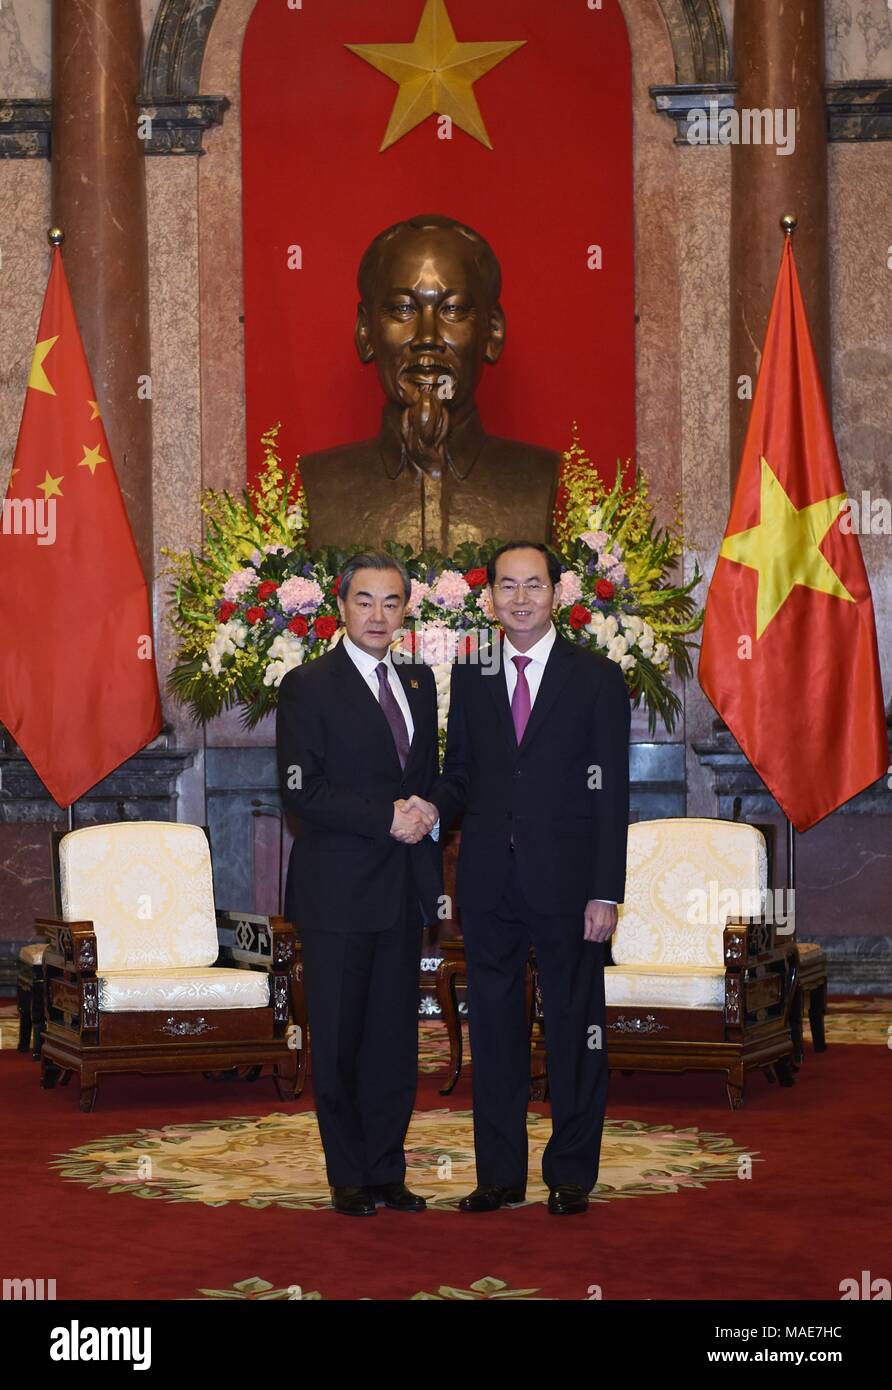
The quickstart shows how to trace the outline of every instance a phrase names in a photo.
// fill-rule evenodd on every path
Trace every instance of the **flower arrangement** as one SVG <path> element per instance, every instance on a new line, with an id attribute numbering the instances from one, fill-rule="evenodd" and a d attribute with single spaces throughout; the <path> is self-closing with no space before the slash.
<path id="1" fill-rule="evenodd" d="M 566 453 L 555 507 L 554 545 L 567 566 L 561 579 L 560 605 L 555 614 L 555 626 L 568 637 L 601 650 L 623 669 L 634 702 L 647 707 L 650 733 L 654 733 L 658 716 L 671 733 L 682 705 L 668 683 L 670 668 L 682 679 L 692 674 L 689 638 L 702 626 L 703 616 L 691 594 L 702 577 L 696 562 L 691 580 L 677 585 L 670 580 L 685 551 L 680 506 L 673 526 L 657 529 L 648 484 L 638 468 L 630 485 L 624 482 L 619 466 L 613 486 L 608 491 L 581 446 L 574 426 L 572 443 Z"/>
<path id="2" fill-rule="evenodd" d="M 207 523 L 201 554 L 166 552 L 171 561 L 170 617 L 181 646 L 168 684 L 200 723 L 228 708 L 241 705 L 243 722 L 251 728 L 275 708 L 279 683 L 288 670 L 327 651 L 341 635 L 337 599 L 338 577 L 350 553 L 330 548 L 307 550 L 308 512 L 298 471 L 286 476 L 277 453 L 278 425 L 263 435 L 265 461 L 257 482 L 238 502 L 228 493 L 207 492 L 201 506 Z M 602 652 L 623 669 L 632 699 L 646 707 L 652 733 L 660 717 L 671 732 L 681 704 L 668 683 L 671 666 L 682 677 L 692 673 L 688 639 L 703 622 L 690 593 L 701 577 L 697 568 L 688 584 L 672 585 L 670 575 L 684 548 L 680 524 L 662 531 L 656 529 L 646 482 L 638 471 L 630 487 L 619 476 L 608 492 L 578 442 L 576 430 L 564 460 L 555 516 L 555 547 L 564 565 L 553 619 L 559 632 Z M 487 584 L 486 561 L 501 543 L 495 539 L 478 546 L 465 544 L 450 558 L 431 550 L 418 554 L 391 542 L 385 548 L 405 565 L 413 584 L 400 643 L 403 653 L 432 666 L 437 681 L 441 729 L 445 728 L 451 664 L 494 623 Z"/>

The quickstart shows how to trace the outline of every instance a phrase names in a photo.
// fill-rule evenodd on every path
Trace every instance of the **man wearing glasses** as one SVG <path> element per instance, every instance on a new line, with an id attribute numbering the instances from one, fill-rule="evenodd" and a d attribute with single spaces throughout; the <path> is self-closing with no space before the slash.
<path id="1" fill-rule="evenodd" d="M 454 665 L 445 762 L 425 809 L 437 812 L 445 828 L 464 810 L 457 887 L 468 973 L 477 1188 L 459 1204 L 464 1212 L 490 1211 L 524 1202 L 528 1167 L 526 1117 L 529 1088 L 529 1045 L 524 986 L 529 947 L 535 947 L 543 998 L 552 1134 L 543 1156 L 543 1178 L 549 1189 L 549 1212 L 559 1215 L 585 1212 L 597 1179 L 608 1082 L 604 980 L 605 943 L 616 928 L 618 903 L 623 900 L 629 808 L 628 759 L 630 704 L 623 673 L 614 661 L 558 636 L 551 618 L 561 566 L 544 545 L 518 542 L 501 547 L 487 566 L 493 610 L 504 632 L 501 663 Z"/>

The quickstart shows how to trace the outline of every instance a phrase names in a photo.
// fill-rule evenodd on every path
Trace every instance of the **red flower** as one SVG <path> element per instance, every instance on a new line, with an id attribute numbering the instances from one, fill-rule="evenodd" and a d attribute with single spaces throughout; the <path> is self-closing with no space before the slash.
<path id="1" fill-rule="evenodd" d="M 341 581 L 341 577 L 339 574 L 335 579 L 331 587 L 331 593 L 336 596 L 338 595 L 340 587 Z"/>
<path id="2" fill-rule="evenodd" d="M 247 609 L 246 617 L 247 622 L 252 625 L 266 618 L 266 609 L 261 606 L 254 606 Z"/>
<path id="3" fill-rule="evenodd" d="M 612 581 L 602 578 L 597 581 L 595 588 L 597 596 L 602 599 L 607 600 L 613 597 L 615 592 L 615 587 Z"/>
<path id="4" fill-rule="evenodd" d="M 569 615 L 569 621 L 570 625 L 574 630 L 578 630 L 591 621 L 592 613 L 582 604 L 576 604 L 572 606 Z"/>
<path id="5" fill-rule="evenodd" d="M 313 624 L 316 635 L 321 639 L 330 639 L 336 632 L 338 625 L 337 620 L 332 616 L 320 616 L 315 619 Z"/>
<path id="6" fill-rule="evenodd" d="M 468 634 L 463 638 L 462 647 L 462 658 L 469 659 L 473 656 L 477 649 L 477 639 L 475 634 Z"/>
<path id="7" fill-rule="evenodd" d="M 483 586 L 487 581 L 487 571 L 485 567 L 477 567 L 471 569 L 465 573 L 464 578 L 469 587 L 473 589 Z"/>
<path id="8" fill-rule="evenodd" d="M 303 637 L 307 635 L 309 629 L 307 619 L 301 615 L 296 615 L 288 624 L 288 630 L 299 637 Z"/>
<path id="9" fill-rule="evenodd" d="M 406 630 L 402 636 L 401 645 L 402 650 L 413 654 L 416 650 L 417 635 L 415 631 Z"/>
<path id="10" fill-rule="evenodd" d="M 262 602 L 276 592 L 279 586 L 276 582 L 269 580 L 263 582 L 258 586 L 257 595 L 258 599 Z"/>
<path id="11" fill-rule="evenodd" d="M 236 610 L 237 605 L 229 601 L 225 601 L 220 604 L 218 612 L 218 621 L 222 623 L 228 622 Z"/>

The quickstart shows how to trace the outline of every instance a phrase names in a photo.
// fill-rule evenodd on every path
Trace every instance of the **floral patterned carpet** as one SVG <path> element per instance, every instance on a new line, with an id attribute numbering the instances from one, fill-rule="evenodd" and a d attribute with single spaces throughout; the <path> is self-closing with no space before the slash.
<path id="1" fill-rule="evenodd" d="M 314 1111 L 225 1118 L 221 1121 L 172 1125 L 108 1137 L 75 1147 L 52 1161 L 62 1177 L 117 1194 L 219 1206 L 233 1202 L 249 1208 L 330 1209 L 330 1199 Z M 754 1155 L 734 1144 L 726 1134 L 632 1121 L 608 1122 L 603 1136 L 600 1179 L 591 1200 L 600 1202 L 678 1192 L 686 1188 L 703 1188 L 708 1182 L 738 1180 L 741 1161 L 753 1161 Z M 415 1111 L 406 1142 L 409 1186 L 426 1197 L 431 1210 L 450 1211 L 475 1184 L 472 1112 L 435 1109 Z M 527 1192 L 528 1203 L 545 1201 L 548 1192 L 537 1175 L 551 1128 L 549 1116 L 531 1113 L 528 1117 L 531 1180 Z"/>

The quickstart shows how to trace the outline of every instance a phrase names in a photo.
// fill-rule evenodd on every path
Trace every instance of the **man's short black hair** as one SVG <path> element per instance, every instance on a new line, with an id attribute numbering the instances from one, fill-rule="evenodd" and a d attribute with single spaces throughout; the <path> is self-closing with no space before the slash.
<path id="1" fill-rule="evenodd" d="M 505 553 L 519 549 L 530 549 L 538 551 L 545 556 L 550 581 L 553 587 L 559 582 L 562 571 L 561 562 L 551 549 L 543 543 L 523 540 L 506 543 L 501 546 L 486 563 L 487 575 L 490 586 L 494 585 L 496 574 L 496 562 Z"/>
<path id="2" fill-rule="evenodd" d="M 379 571 L 393 570 L 398 574 L 406 603 L 411 596 L 411 580 L 403 564 L 394 557 L 384 552 L 359 552 L 349 560 L 342 571 L 337 595 L 343 599 L 347 598 L 353 578 L 359 569 L 367 568 Z"/>

